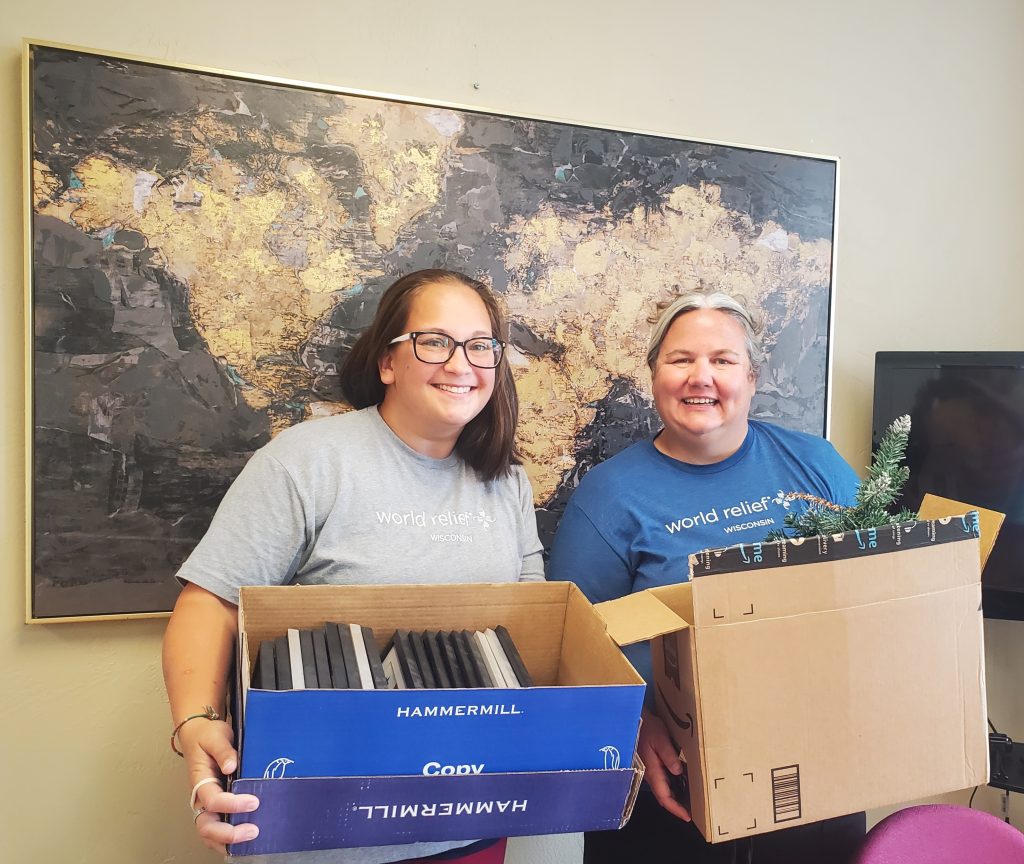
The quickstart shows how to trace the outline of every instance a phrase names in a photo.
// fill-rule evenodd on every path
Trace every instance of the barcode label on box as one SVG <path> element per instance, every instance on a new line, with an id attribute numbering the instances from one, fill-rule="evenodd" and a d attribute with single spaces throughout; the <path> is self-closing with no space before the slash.
<path id="1" fill-rule="evenodd" d="M 799 765 L 792 765 L 772 769 L 772 790 L 774 817 L 776 823 L 796 820 L 801 818 L 801 805 Z"/>

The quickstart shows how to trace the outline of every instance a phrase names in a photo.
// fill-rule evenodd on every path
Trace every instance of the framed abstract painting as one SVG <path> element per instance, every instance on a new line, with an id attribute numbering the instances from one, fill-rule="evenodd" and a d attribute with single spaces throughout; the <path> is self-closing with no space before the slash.
<path id="1" fill-rule="evenodd" d="M 654 304 L 685 288 L 716 285 L 743 294 L 763 311 L 769 351 L 752 414 L 816 434 L 826 431 L 838 163 L 834 159 L 504 114 L 30 42 L 25 46 L 26 266 L 29 361 L 29 508 L 28 619 L 46 621 L 164 614 L 180 590 L 173 575 L 206 529 L 224 492 L 252 453 L 287 425 L 346 409 L 337 389 L 337 364 L 371 318 L 380 293 L 401 273 L 427 266 L 456 269 L 487 281 L 502 298 L 511 320 L 511 356 L 521 400 L 520 441 L 535 492 L 541 534 L 547 543 L 581 473 L 656 428 L 644 356 Z"/>

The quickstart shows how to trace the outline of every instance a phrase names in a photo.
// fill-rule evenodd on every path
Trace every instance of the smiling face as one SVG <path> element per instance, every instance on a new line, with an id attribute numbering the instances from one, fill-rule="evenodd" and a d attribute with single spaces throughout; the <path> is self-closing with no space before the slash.
<path id="1" fill-rule="evenodd" d="M 747 350 L 745 332 L 741 324 L 726 312 L 712 309 L 695 309 L 676 318 L 666 332 L 659 351 L 653 373 L 653 394 L 656 407 L 665 427 L 655 441 L 655 446 L 666 455 L 693 464 L 710 464 L 721 461 L 739 449 L 747 433 L 747 417 L 755 389 L 755 380 Z"/>
<path id="2" fill-rule="evenodd" d="M 483 369 L 470 365 L 463 348 L 459 347 L 445 364 L 430 364 L 416 359 L 412 341 L 408 340 L 391 346 L 379 361 L 380 377 L 386 391 L 380 410 L 382 418 L 402 440 L 416 451 L 435 458 L 443 458 L 451 453 L 459 436 L 467 424 L 483 410 L 494 392 L 495 369 Z M 470 338 L 495 336 L 487 308 L 478 294 L 467 286 L 454 282 L 444 281 L 429 284 L 418 291 L 412 300 L 403 332 L 433 331 L 446 334 L 461 342 Z"/>

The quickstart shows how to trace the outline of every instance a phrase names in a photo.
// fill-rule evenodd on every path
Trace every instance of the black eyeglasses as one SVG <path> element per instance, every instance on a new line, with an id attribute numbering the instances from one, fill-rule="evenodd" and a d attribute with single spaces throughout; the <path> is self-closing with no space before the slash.
<path id="1" fill-rule="evenodd" d="M 449 361 L 458 347 L 462 347 L 469 363 L 478 368 L 494 368 L 498 366 L 503 355 L 505 343 L 493 337 L 476 337 L 463 341 L 459 341 L 444 333 L 427 331 L 414 331 L 397 337 L 391 340 L 389 346 L 405 341 L 412 341 L 414 354 L 419 361 L 431 364 L 443 364 Z"/>

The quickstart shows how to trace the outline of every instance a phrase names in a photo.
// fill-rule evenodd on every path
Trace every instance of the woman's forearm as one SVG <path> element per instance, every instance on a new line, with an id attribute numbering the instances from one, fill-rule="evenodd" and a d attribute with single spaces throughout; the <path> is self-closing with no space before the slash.
<path id="1" fill-rule="evenodd" d="M 224 715 L 224 703 L 237 628 L 237 607 L 200 587 L 190 584 L 183 589 L 167 626 L 163 644 L 163 673 L 174 725 L 209 705 L 220 715 Z"/>

